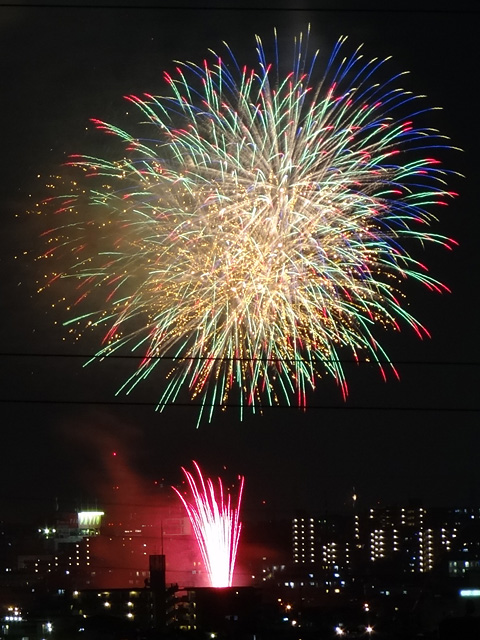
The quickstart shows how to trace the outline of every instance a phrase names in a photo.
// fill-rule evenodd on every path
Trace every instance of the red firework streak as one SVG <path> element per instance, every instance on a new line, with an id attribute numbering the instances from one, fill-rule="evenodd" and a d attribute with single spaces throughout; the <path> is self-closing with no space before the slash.
<path id="1" fill-rule="evenodd" d="M 244 483 L 244 477 L 239 475 L 239 486 L 236 505 L 232 506 L 231 494 L 225 492 L 220 477 L 216 487 L 210 478 L 204 478 L 198 464 L 193 461 L 198 477 L 196 481 L 191 473 L 182 467 L 183 472 L 189 484 L 193 500 L 189 503 L 176 488 L 172 487 L 183 503 L 193 528 L 210 581 L 211 587 L 220 588 L 232 586 L 233 574 L 241 529 L 239 515 Z"/>

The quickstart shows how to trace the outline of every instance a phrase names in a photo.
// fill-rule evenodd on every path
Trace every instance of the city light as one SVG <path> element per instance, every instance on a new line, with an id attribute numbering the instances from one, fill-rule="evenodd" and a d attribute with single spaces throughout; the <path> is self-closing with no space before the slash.
<path id="1" fill-rule="evenodd" d="M 83 511 L 77 513 L 79 527 L 98 527 L 101 523 L 101 519 L 105 512 L 99 511 Z"/>
<path id="2" fill-rule="evenodd" d="M 43 625 L 42 625 L 45 632 L 49 634 L 53 633 L 53 625 L 51 622 L 47 622 Z"/>
<path id="3" fill-rule="evenodd" d="M 15 606 L 8 606 L 7 610 L 8 614 L 4 617 L 4 620 L 8 622 L 21 622 L 23 619 L 21 611 L 19 607 Z"/>
<path id="4" fill-rule="evenodd" d="M 460 596 L 463 597 L 480 597 L 480 589 L 464 589 L 460 590 Z"/>

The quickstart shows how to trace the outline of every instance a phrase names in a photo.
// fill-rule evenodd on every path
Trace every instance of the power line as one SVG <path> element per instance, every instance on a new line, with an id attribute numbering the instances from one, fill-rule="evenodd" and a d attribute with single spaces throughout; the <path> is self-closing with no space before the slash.
<path id="1" fill-rule="evenodd" d="M 260 357 L 256 358 L 240 357 L 181 356 L 157 355 L 113 354 L 57 353 L 0 352 L 0 358 L 46 358 L 96 360 L 109 360 L 113 359 L 128 360 L 161 360 L 178 362 L 193 361 L 228 362 L 247 362 L 288 363 L 302 362 L 306 364 L 330 363 L 377 366 L 382 365 L 443 366 L 465 366 L 469 367 L 480 366 L 480 361 L 411 360 L 381 359 L 376 360 L 331 358 L 292 358 Z"/>
<path id="2" fill-rule="evenodd" d="M 172 11 L 179 12 L 191 11 L 214 12 L 274 12 L 322 13 L 359 14 L 412 14 L 416 15 L 445 14 L 463 15 L 478 14 L 478 9 L 462 7 L 455 8 L 438 6 L 438 1 L 429 8 L 413 7 L 392 7 L 378 6 L 370 8 L 366 7 L 347 7 L 329 6 L 325 7 L 313 6 L 280 6 L 276 3 L 272 4 L 258 4 L 254 6 L 223 6 L 207 4 L 178 5 L 170 4 L 137 4 L 119 3 L 105 4 L 39 3 L 0 3 L 0 8 L 55 9 L 91 10 L 95 9 L 102 10 Z"/>
<path id="3" fill-rule="evenodd" d="M 0 398 L 0 404 L 50 405 L 71 406 L 97 406 L 130 407 L 152 407 L 156 408 L 177 407 L 196 409 L 205 408 L 228 409 L 251 409 L 248 405 L 237 403 L 218 404 L 212 403 L 169 402 L 163 403 L 147 401 L 81 400 L 41 399 L 34 399 L 26 398 L 22 399 L 6 398 Z M 299 405 L 282 405 L 255 406 L 255 411 L 259 414 L 267 410 L 293 410 L 310 411 L 314 410 L 331 411 L 362 411 L 397 412 L 416 412 L 427 413 L 431 412 L 448 413 L 480 413 L 480 407 L 468 407 L 410 406 L 354 405 L 332 405 L 310 404 L 306 407 Z"/>

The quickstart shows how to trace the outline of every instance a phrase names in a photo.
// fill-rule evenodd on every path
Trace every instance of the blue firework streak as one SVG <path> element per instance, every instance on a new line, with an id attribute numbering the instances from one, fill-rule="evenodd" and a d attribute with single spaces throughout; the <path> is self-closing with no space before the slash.
<path id="1" fill-rule="evenodd" d="M 428 332 L 406 309 L 401 285 L 409 277 L 436 291 L 446 290 L 404 246 L 414 240 L 452 246 L 455 241 L 431 232 L 432 209 L 456 194 L 446 190 L 447 170 L 430 154 L 449 145 L 436 130 L 414 126 L 419 114 L 429 110 L 420 98 L 401 88 L 402 73 L 383 83 L 378 80 L 384 60 L 364 60 L 360 50 L 344 58 L 345 37 L 338 41 L 319 83 L 313 77 L 317 55 L 308 56 L 308 38 L 301 35 L 295 40 L 292 70 L 282 78 L 275 48 L 273 64 L 257 36 L 258 67 L 241 68 L 227 46 L 225 60 L 211 51 L 211 62 L 178 64 L 175 75 L 164 74 L 170 90 L 167 96 L 126 97 L 139 109 L 148 138 L 139 137 L 103 121 L 93 120 L 98 128 L 124 143 L 120 159 L 73 156 L 70 163 L 84 176 L 61 200 L 62 223 L 45 234 L 50 247 L 44 256 L 59 258 L 52 280 L 67 278 L 77 281 L 78 299 L 71 303 L 90 308 L 80 315 L 73 312 L 70 326 L 80 333 L 87 326 L 106 326 L 106 336 L 95 357 L 108 356 L 124 348 L 143 355 L 139 365 L 119 391 L 129 392 L 152 372 L 163 357 L 176 358 L 159 395 L 159 409 L 174 401 L 185 386 L 200 406 L 199 419 L 233 396 L 240 399 L 241 410 L 284 402 L 305 406 L 307 393 L 324 373 L 332 375 L 346 398 L 347 383 L 339 356 L 349 351 L 354 358 L 375 362 L 385 378 L 385 363 L 397 374 L 377 339 L 377 328 L 411 326 L 420 337 Z"/>

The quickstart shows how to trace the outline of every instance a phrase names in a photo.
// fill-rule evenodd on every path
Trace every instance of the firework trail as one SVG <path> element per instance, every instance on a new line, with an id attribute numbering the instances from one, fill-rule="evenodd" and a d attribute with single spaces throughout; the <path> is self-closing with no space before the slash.
<path id="1" fill-rule="evenodd" d="M 312 80 L 316 58 L 307 54 L 308 37 L 295 39 L 291 71 L 282 78 L 276 51 L 268 54 L 257 37 L 258 68 L 240 68 L 227 46 L 227 61 L 212 52 L 212 63 L 178 63 L 175 77 L 165 74 L 170 94 L 165 96 L 126 97 L 143 115 L 144 137 L 137 137 L 116 126 L 94 119 L 95 125 L 121 146 L 112 160 L 74 155 L 69 163 L 84 176 L 66 195 L 54 198 L 61 221 L 45 235 L 49 244 L 43 258 L 58 258 L 50 282 L 67 277 L 77 282 L 77 295 L 68 308 L 80 305 L 84 312 L 72 311 L 71 331 L 81 334 L 86 327 L 106 326 L 104 341 L 95 359 L 126 349 L 142 355 L 139 366 L 118 392 L 131 392 L 166 357 L 175 361 L 159 396 L 158 408 L 174 402 L 184 387 L 200 406 L 199 421 L 233 398 L 242 408 L 290 402 L 305 407 L 307 392 L 325 372 L 334 377 L 345 398 L 348 390 L 341 360 L 347 353 L 355 359 L 374 362 L 386 378 L 385 362 L 396 373 L 376 336 L 379 329 L 409 326 L 421 337 L 429 333 L 406 309 L 402 284 L 410 278 L 435 291 L 446 290 L 407 249 L 413 241 L 438 243 L 450 249 L 455 242 L 430 231 L 431 209 L 457 194 L 446 190 L 445 181 L 449 174 L 431 154 L 449 145 L 436 130 L 413 125 L 429 107 L 399 85 L 402 73 L 380 83 L 378 78 L 386 60 L 365 61 L 359 50 L 349 57 L 340 56 L 345 37 L 337 42 L 320 82 Z"/>
<path id="2" fill-rule="evenodd" d="M 192 474 L 182 467 L 193 497 L 193 503 L 188 502 L 176 488 L 172 487 L 183 503 L 193 528 L 210 581 L 210 586 L 219 588 L 232 586 L 233 574 L 241 529 L 239 515 L 244 483 L 244 476 L 239 476 L 239 487 L 236 507 L 232 507 L 230 494 L 225 494 L 221 478 L 218 478 L 218 490 L 210 478 L 204 478 L 198 464 L 193 461 L 198 477 L 198 484 Z"/>

